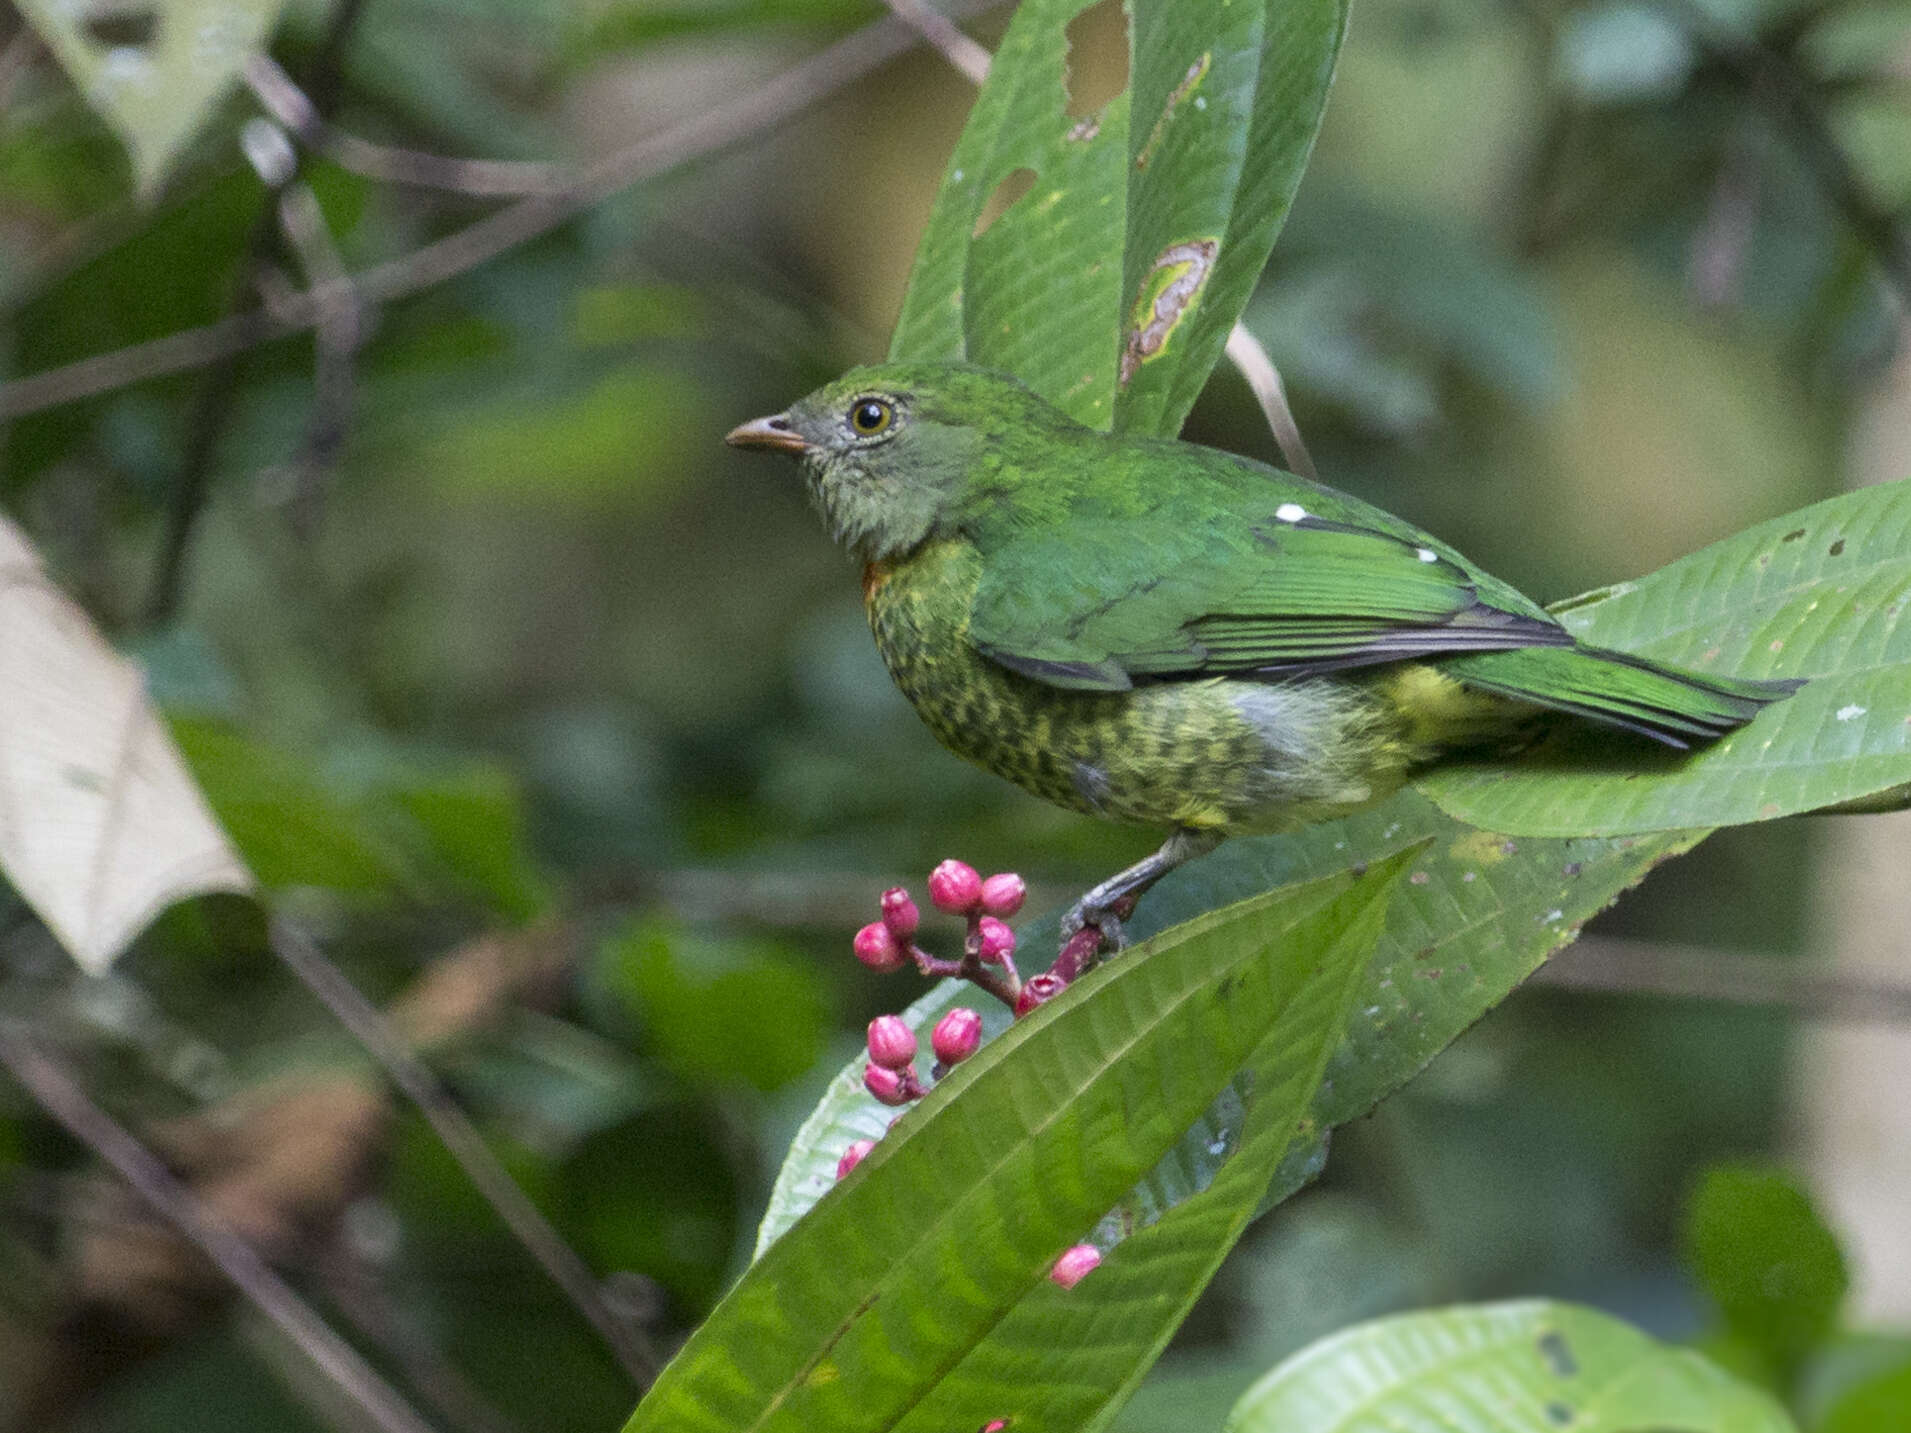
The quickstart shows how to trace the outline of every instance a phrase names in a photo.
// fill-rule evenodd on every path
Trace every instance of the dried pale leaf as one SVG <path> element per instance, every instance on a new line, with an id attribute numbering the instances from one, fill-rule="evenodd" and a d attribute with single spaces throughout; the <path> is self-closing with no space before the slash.
<path id="1" fill-rule="evenodd" d="M 20 9 L 84 96 L 127 146 L 141 192 L 152 194 L 170 162 L 240 76 L 245 61 L 263 47 L 276 21 L 284 0 L 162 0 L 149 6 L 127 7 L 90 0 L 21 0 Z"/>
<path id="2" fill-rule="evenodd" d="M 203 891 L 250 892 L 253 879 L 221 831 L 147 697 L 139 668 L 106 645 L 79 609 L 51 585 L 19 530 L 0 516 L 0 870 L 84 969 L 99 974 L 165 906 Z"/>

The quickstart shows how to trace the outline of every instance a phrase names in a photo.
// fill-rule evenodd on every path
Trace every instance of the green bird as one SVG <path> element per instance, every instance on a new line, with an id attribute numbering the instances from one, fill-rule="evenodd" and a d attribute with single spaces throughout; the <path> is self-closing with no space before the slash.
<path id="1" fill-rule="evenodd" d="M 865 564 L 863 593 L 876 644 L 894 681 L 945 747 L 1053 803 L 1105 819 L 1171 828 L 1160 851 L 1090 890 L 1065 919 L 1064 935 L 1089 923 L 1118 945 L 1120 916 L 1160 875 L 1232 834 L 1291 829 L 1370 807 L 1449 753 L 1518 746 L 1556 712 L 1684 748 L 1738 728 L 1799 684 L 1702 675 L 1581 644 L 1539 606 L 1435 538 L 1360 499 L 1240 456 L 1178 440 L 1104 432 L 1076 423 L 1010 376 L 946 363 L 856 368 L 776 415 L 737 426 L 728 443 L 795 454 L 829 530 Z"/>

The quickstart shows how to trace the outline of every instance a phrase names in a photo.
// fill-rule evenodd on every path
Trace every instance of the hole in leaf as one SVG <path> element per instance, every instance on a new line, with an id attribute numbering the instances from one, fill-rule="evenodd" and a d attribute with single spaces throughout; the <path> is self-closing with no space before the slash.
<path id="1" fill-rule="evenodd" d="M 1013 171 L 1000 180 L 983 204 L 972 230 L 972 239 L 978 238 L 1032 189 L 1038 177 L 1035 170 L 1023 166 Z"/>
<path id="2" fill-rule="evenodd" d="M 101 7 L 83 21 L 83 29 L 90 39 L 105 48 L 149 47 L 157 37 L 159 18 L 157 7 L 149 6 Z"/>
<path id="3" fill-rule="evenodd" d="M 1127 16 L 1120 0 L 1100 0 L 1079 12 L 1064 29 L 1068 48 L 1065 64 L 1066 114 L 1079 118 L 1096 115 L 1127 88 L 1129 73 L 1129 38 Z"/>
<path id="4" fill-rule="evenodd" d="M 1549 1371 L 1555 1376 L 1563 1379 L 1575 1377 L 1579 1371 L 1577 1360 L 1565 1336 L 1555 1328 L 1542 1333 L 1537 1340 L 1538 1350 Z"/>

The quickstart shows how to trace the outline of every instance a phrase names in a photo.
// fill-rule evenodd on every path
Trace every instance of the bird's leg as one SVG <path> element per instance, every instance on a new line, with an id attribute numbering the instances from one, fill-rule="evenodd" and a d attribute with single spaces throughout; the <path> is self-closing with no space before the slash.
<path id="1" fill-rule="evenodd" d="M 1220 831 L 1177 828 L 1156 852 L 1093 887 L 1061 918 L 1060 931 L 1064 944 L 1077 932 L 1092 925 L 1101 933 L 1103 950 L 1119 951 L 1124 943 L 1120 920 L 1131 914 L 1136 900 L 1163 876 L 1185 862 L 1213 850 L 1225 837 Z"/>

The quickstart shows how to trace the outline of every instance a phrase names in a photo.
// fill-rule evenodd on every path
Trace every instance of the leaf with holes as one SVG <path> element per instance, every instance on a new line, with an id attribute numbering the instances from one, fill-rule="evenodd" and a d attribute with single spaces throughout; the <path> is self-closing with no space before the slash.
<path id="1" fill-rule="evenodd" d="M 1347 20 L 1345 0 L 1133 0 L 1128 89 L 1093 113 L 1071 113 L 1066 34 L 1085 0 L 1025 0 L 1008 29 L 952 159 L 920 248 L 891 348 L 892 359 L 967 361 L 1010 372 L 1092 427 L 1174 434 L 1214 366 L 1268 256 L 1311 152 Z"/>
<path id="2" fill-rule="evenodd" d="M 166 906 L 202 891 L 250 891 L 252 879 L 214 820 L 150 702 L 138 667 L 106 646 L 81 611 L 48 582 L 25 538 L 0 516 L 0 870 L 84 969 L 102 974 L 130 941 Z"/>
<path id="3" fill-rule="evenodd" d="M 1537 1300 L 1445 1309 L 1390 1317 L 1348 1328 L 1303 1350 L 1274 1369 L 1238 1401 L 1225 1424 L 1226 1433 L 1375 1433 L 1381 1429 L 1451 1433 L 1639 1433 L 1647 1429 L 1700 1433 L 1796 1433 L 1796 1425 L 1775 1400 L 1692 1351 L 1669 1347 L 1609 1316 L 1574 1305 Z"/>
<path id="4" fill-rule="evenodd" d="M 640 1404 L 629 1429 L 947 1430 L 976 1428 L 999 1417 L 1030 1427 L 1095 1427 L 1157 1353 L 1246 1220 L 1315 1088 L 1404 861 L 1268 894 L 1182 925 L 1016 1024 L 953 1074 L 746 1274 Z M 1083 1238 L 1246 1065 L 1257 1072 L 1239 1168 L 1169 1218 L 1113 1247 L 1101 1268 L 1068 1292 L 1044 1278 L 1059 1252 Z"/>
<path id="5" fill-rule="evenodd" d="M 147 195 L 156 190 L 167 166 L 208 116 L 209 111 L 239 80 L 245 62 L 265 45 L 285 0 L 155 0 L 149 4 L 128 6 L 92 0 L 21 0 L 22 11 L 93 109 L 113 128 L 129 151 L 138 188 Z"/>
<path id="6" fill-rule="evenodd" d="M 1863 800 L 1911 781 L 1911 487 L 1910 481 L 1865 488 L 1748 529 L 1647 576 L 1559 606 L 1560 618 L 1582 641 L 1710 672 L 1746 677 L 1803 677 L 1807 686 L 1708 748 L 1688 754 L 1655 751 L 1582 724 L 1570 725 L 1518 763 L 1452 763 L 1422 777 L 1420 788 L 1453 815 L 1474 824 L 1527 835 L 1602 834 L 1746 823 Z"/>

